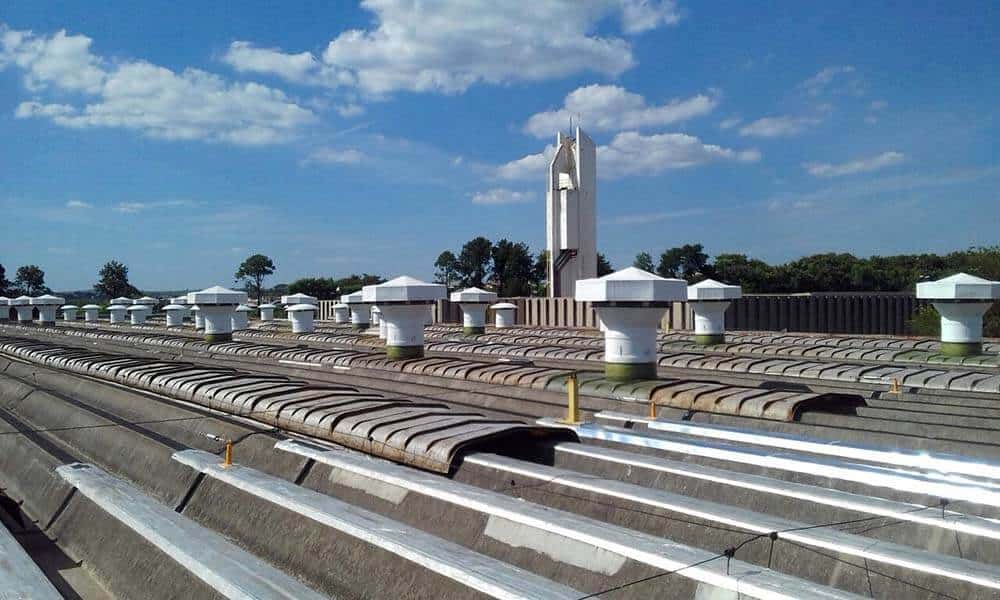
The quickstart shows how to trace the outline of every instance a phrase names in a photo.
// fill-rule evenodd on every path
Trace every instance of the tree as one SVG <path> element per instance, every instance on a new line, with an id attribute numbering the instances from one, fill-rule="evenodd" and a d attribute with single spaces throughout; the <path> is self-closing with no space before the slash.
<path id="1" fill-rule="evenodd" d="M 342 295 L 356 292 L 366 285 L 374 285 L 385 281 L 381 276 L 366 274 L 359 275 L 353 274 L 348 277 L 339 279 L 326 277 L 313 277 L 301 278 L 288 285 L 286 291 L 291 294 L 302 293 L 324 300 L 331 299 L 337 299 Z"/>
<path id="2" fill-rule="evenodd" d="M 103 298 L 113 298 L 123 296 L 136 296 L 140 295 L 140 291 L 131 284 L 128 279 L 128 267 L 120 262 L 112 260 L 105 264 L 99 272 L 99 282 L 93 286 L 96 293 Z"/>
<path id="3" fill-rule="evenodd" d="M 435 279 L 437 283 L 443 284 L 450 289 L 454 286 L 451 284 L 458 279 L 458 259 L 449 249 L 440 254 L 434 264 L 436 268 Z"/>
<path id="4" fill-rule="evenodd" d="M 655 267 L 651 255 L 647 252 L 641 252 L 636 255 L 633 264 L 634 267 L 651 273 L 654 272 Z"/>
<path id="5" fill-rule="evenodd" d="M 788 270 L 788 278 L 793 288 L 816 292 L 839 291 L 851 291 L 855 289 L 853 284 L 852 271 L 856 271 L 863 265 L 856 257 L 847 253 L 829 253 L 808 256 L 800 258 L 785 265 Z"/>
<path id="6" fill-rule="evenodd" d="M 309 278 L 301 278 L 292 282 L 288 287 L 289 294 L 304 294 L 315 297 L 322 300 L 330 299 L 334 299 L 338 297 L 338 288 L 336 280 L 329 278 L 307 277 Z"/>
<path id="7" fill-rule="evenodd" d="M 11 284 L 6 278 L 6 273 L 5 269 L 1 263 L 0 265 L 0 295 L 4 295 L 7 294 L 7 291 Z"/>
<path id="8" fill-rule="evenodd" d="M 364 286 L 379 284 L 385 282 L 384 278 L 378 275 L 364 273 L 360 275 L 353 274 L 348 277 L 335 280 L 336 285 L 340 289 L 339 294 L 349 294 L 361 290 Z"/>
<path id="9" fill-rule="evenodd" d="M 536 259 L 534 267 L 534 276 L 537 281 L 544 282 L 547 280 L 550 255 L 549 251 L 546 249 L 539 252 Z"/>
<path id="10" fill-rule="evenodd" d="M 50 291 L 45 285 L 44 278 L 44 271 L 36 265 L 26 265 L 18 268 L 16 273 L 15 284 L 23 293 L 29 296 L 47 293 Z"/>
<path id="11" fill-rule="evenodd" d="M 685 244 L 685 246 L 669 248 L 661 254 L 660 261 L 656 271 L 660 276 L 673 278 L 681 277 L 691 282 L 701 279 L 710 274 L 711 270 L 708 261 L 708 255 L 704 253 L 702 244 Z"/>
<path id="12" fill-rule="evenodd" d="M 506 239 L 502 239 L 494 245 L 491 253 L 493 265 L 492 270 L 497 292 L 500 296 L 530 296 L 534 282 L 534 262 L 529 247 L 524 243 L 515 243 Z"/>
<path id="13" fill-rule="evenodd" d="M 549 250 L 540 250 L 535 260 L 535 265 L 532 269 L 531 277 L 532 289 L 532 294 L 536 296 L 546 296 L 549 292 Z"/>
<path id="14" fill-rule="evenodd" d="M 614 271 L 613 267 L 604 255 L 598 252 L 597 257 L 597 266 L 596 264 L 597 272 L 597 276 L 600 277 L 610 274 Z"/>
<path id="15" fill-rule="evenodd" d="M 492 242 L 486 238 L 481 236 L 473 239 L 464 244 L 458 258 L 458 272 L 462 279 L 461 284 L 466 287 L 482 287 L 490 274 L 490 265 L 492 258 Z"/>
<path id="16" fill-rule="evenodd" d="M 715 257 L 713 268 L 717 278 L 726 283 L 740 285 L 745 293 L 761 293 L 769 291 L 775 286 L 774 277 L 774 269 L 769 265 L 758 259 L 750 259 L 744 254 L 721 254 Z"/>
<path id="17" fill-rule="evenodd" d="M 260 254 L 254 254 L 243 261 L 234 275 L 236 282 L 244 281 L 247 293 L 253 295 L 257 298 L 258 305 L 262 303 L 263 289 L 263 282 L 265 277 L 273 274 L 275 269 L 273 261 L 267 256 Z"/>

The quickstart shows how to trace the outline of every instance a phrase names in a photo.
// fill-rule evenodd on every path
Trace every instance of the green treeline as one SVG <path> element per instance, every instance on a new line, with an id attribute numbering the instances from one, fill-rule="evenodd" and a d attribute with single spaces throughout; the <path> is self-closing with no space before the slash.
<path id="1" fill-rule="evenodd" d="M 720 254 L 711 259 L 704 251 L 701 244 L 688 244 L 664 250 L 654 272 L 665 277 L 681 277 L 693 283 L 708 278 L 742 286 L 744 293 L 851 292 L 879 292 L 914 291 L 916 282 L 937 279 L 960 271 L 992 280 L 1000 280 L 1000 246 L 972 248 L 943 255 L 933 254 L 857 257 L 848 253 L 817 254 L 775 265 L 741 254 Z M 648 270 L 653 265 L 651 256 L 646 252 L 638 254 L 633 265 Z"/>

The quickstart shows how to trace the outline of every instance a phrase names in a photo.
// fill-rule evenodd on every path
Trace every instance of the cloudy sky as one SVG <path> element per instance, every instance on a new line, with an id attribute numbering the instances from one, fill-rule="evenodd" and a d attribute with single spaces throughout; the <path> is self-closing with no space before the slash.
<path id="1" fill-rule="evenodd" d="M 42 266 L 53 289 L 89 288 L 105 260 L 127 262 L 135 284 L 151 290 L 229 283 L 238 261 L 254 251 L 271 255 L 280 269 L 274 281 L 363 271 L 431 277 L 436 254 L 477 235 L 524 240 L 537 250 L 544 241 L 544 172 L 556 131 L 578 120 L 598 144 L 598 246 L 616 266 L 626 266 L 637 252 L 699 241 L 712 253 L 742 252 L 774 262 L 823 251 L 849 251 L 861 255 L 950 250 L 1000 242 L 1000 164 L 996 149 L 1000 12 L 992 2 L 915 3 L 698 3 L 649 0 L 515 0 L 311 2 L 128 2 L 52 3 L 7 0 L 0 18 L 0 261 L 9 271 L 26 262 Z"/>

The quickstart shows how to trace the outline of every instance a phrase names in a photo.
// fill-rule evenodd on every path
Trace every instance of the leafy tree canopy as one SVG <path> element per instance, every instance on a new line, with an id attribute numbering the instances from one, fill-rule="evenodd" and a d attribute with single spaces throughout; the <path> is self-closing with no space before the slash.
<path id="1" fill-rule="evenodd" d="M 531 294 L 534 282 L 534 261 L 529 248 L 525 243 L 520 242 L 516 243 L 502 238 L 493 248 L 491 253 L 493 278 L 497 293 L 501 296 L 526 296 Z"/>
<path id="2" fill-rule="evenodd" d="M 105 264 L 99 272 L 99 282 L 93 286 L 96 293 L 102 298 L 114 298 L 122 296 L 131 297 L 140 295 L 140 291 L 129 282 L 128 277 L 128 267 L 120 262 L 113 260 Z"/>
<path id="3" fill-rule="evenodd" d="M 14 284 L 25 295 L 32 296 L 49 293 L 52 291 L 45 286 L 44 275 L 44 271 L 36 265 L 27 265 L 18 267 Z"/>
<path id="4" fill-rule="evenodd" d="M 662 253 L 656 271 L 659 276 L 673 278 L 683 278 L 689 281 L 704 279 L 703 275 L 710 276 L 709 261 L 708 255 L 704 252 L 702 244 L 686 244 L 680 247 L 669 248 Z"/>
<path id="5" fill-rule="evenodd" d="M 633 263 L 634 267 L 651 273 L 654 272 L 655 268 L 652 257 L 648 252 L 641 252 L 635 256 Z"/>
<path id="6" fill-rule="evenodd" d="M 439 255 L 434 264 L 436 269 L 435 274 L 435 281 L 445 285 L 448 289 L 452 289 L 459 279 L 458 269 L 458 260 L 454 253 L 449 250 L 445 250 Z"/>
<path id="7" fill-rule="evenodd" d="M 549 250 L 545 249 L 539 252 L 535 261 L 533 271 L 534 295 L 539 296 L 544 296 L 547 294 L 548 278 Z"/>
<path id="8" fill-rule="evenodd" d="M 254 254 L 245 259 L 238 268 L 234 276 L 236 282 L 243 282 L 247 293 L 256 297 L 258 304 L 261 302 L 263 293 L 263 282 L 266 277 L 273 274 L 275 270 L 275 266 L 272 260 L 267 256 L 260 254 Z"/>
<path id="9" fill-rule="evenodd" d="M 544 283 L 547 277 L 548 254 L 544 250 L 535 257 L 526 243 L 502 239 L 494 244 L 487 238 L 480 236 L 465 243 L 457 255 L 449 250 L 442 251 L 435 262 L 435 280 L 446 285 L 450 288 L 469 287 L 492 288 L 501 296 L 517 296 L 540 295 L 545 293 Z"/>
<path id="10" fill-rule="evenodd" d="M 468 287 L 483 287 L 487 278 L 491 275 L 492 244 L 490 240 L 481 236 L 475 238 L 464 244 L 458 257 L 457 267 L 461 280 L 461 285 Z"/>
<path id="11" fill-rule="evenodd" d="M 614 270 L 611 264 L 603 254 L 599 253 L 597 255 L 597 276 L 600 277 L 607 275 L 613 272 Z"/>
<path id="12" fill-rule="evenodd" d="M 353 274 L 345 278 L 312 277 L 298 279 L 287 286 L 287 292 L 291 294 L 301 293 L 316 297 L 321 300 L 337 300 L 341 295 L 353 293 L 359 290 L 364 286 L 381 283 L 386 280 L 380 276 L 367 274 L 359 275 Z"/>
<path id="13" fill-rule="evenodd" d="M 898 291 L 912 291 L 918 281 L 936 279 L 959 272 L 964 272 L 992 280 L 1000 280 L 1000 246 L 972 248 L 943 255 L 930 254 L 860 257 L 847 253 L 828 253 L 806 256 L 782 264 L 772 265 L 744 254 L 719 254 L 711 262 L 700 244 L 689 244 L 664 250 L 657 268 L 658 275 L 670 277 L 682 277 L 692 283 L 707 277 L 741 285 L 745 293 L 850 292 L 873 291 L 889 292 Z"/>

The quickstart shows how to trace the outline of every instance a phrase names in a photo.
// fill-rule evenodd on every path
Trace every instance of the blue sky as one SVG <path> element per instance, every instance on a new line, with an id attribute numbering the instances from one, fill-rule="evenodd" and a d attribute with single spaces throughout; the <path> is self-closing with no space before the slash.
<path id="1" fill-rule="evenodd" d="M 630 0 L 410 2 L 401 0 L 346 2 L 108 2 L 76 3 L 6 2 L 0 18 L 0 259 L 10 274 L 20 264 L 40 264 L 54 289 L 87 289 L 106 260 L 122 260 L 141 289 L 190 288 L 229 282 L 241 258 L 256 251 L 272 256 L 279 269 L 272 283 L 304 276 L 342 276 L 356 271 L 431 278 L 436 254 L 477 235 L 524 240 L 536 251 L 544 241 L 544 176 L 547 149 L 573 114 L 598 144 L 598 246 L 617 267 L 628 266 L 636 252 L 701 241 L 710 253 L 741 252 L 775 262 L 814 252 L 847 251 L 860 255 L 949 250 L 1000 243 L 1000 169 L 996 149 L 1000 18 L 994 3 L 703 3 Z"/>

